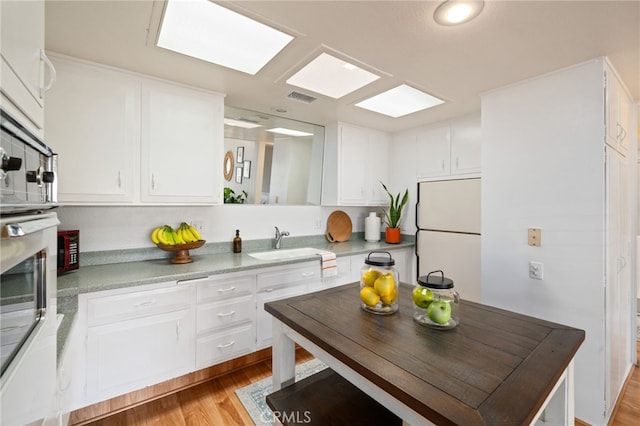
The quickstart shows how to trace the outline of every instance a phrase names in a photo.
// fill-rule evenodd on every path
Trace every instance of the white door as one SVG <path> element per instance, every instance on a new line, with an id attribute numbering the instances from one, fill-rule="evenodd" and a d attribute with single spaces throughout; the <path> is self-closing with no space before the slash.
<path id="1" fill-rule="evenodd" d="M 426 276 L 430 271 L 442 270 L 444 275 L 454 281 L 454 287 L 462 299 L 481 302 L 481 258 L 480 235 L 429 231 L 418 231 L 417 240 L 418 272 L 420 276 Z"/>
<path id="2" fill-rule="evenodd" d="M 481 226 L 480 221 L 480 199 L 481 195 L 480 178 L 474 179 L 451 180 L 432 182 L 424 182 L 419 184 L 419 202 L 417 211 L 416 224 L 419 229 L 442 230 L 471 233 L 480 233 Z"/>

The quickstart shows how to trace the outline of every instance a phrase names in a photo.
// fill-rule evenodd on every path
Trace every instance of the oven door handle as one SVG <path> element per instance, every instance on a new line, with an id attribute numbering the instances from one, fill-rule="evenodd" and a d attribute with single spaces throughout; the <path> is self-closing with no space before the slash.
<path id="1" fill-rule="evenodd" d="M 60 223 L 57 217 L 47 217 L 39 219 L 13 223 L 7 223 L 2 226 L 1 234 L 2 238 L 14 238 L 23 237 L 30 234 L 42 231 L 43 230 L 60 225 Z"/>

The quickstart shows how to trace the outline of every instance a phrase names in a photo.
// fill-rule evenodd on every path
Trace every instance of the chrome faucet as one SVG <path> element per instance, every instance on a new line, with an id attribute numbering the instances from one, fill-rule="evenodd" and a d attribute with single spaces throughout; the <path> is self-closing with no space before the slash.
<path id="1" fill-rule="evenodd" d="M 276 231 L 275 235 L 274 244 L 274 249 L 280 249 L 280 245 L 282 237 L 290 235 L 288 231 L 282 231 L 281 233 L 277 226 L 275 226 L 275 231 Z"/>

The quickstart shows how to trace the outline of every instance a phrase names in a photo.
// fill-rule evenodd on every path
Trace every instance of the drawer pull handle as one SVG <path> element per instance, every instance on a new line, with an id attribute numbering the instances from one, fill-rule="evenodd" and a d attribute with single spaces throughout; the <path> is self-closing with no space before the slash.
<path id="1" fill-rule="evenodd" d="M 316 274 L 314 273 L 316 272 L 305 272 L 300 275 L 303 277 L 310 277 Z"/>
<path id="2" fill-rule="evenodd" d="M 222 344 L 216 346 L 220 349 L 227 348 L 235 344 L 235 341 L 232 341 L 226 344 Z"/>
<path id="3" fill-rule="evenodd" d="M 156 303 L 156 300 L 154 299 L 146 301 L 137 303 L 138 304 L 134 304 L 134 307 L 138 308 L 152 305 Z"/>
<path id="4" fill-rule="evenodd" d="M 235 311 L 233 310 L 225 313 L 219 313 L 218 316 L 221 317 L 225 317 L 230 316 L 235 314 Z"/>
<path id="5" fill-rule="evenodd" d="M 224 289 L 218 289 L 218 292 L 221 293 L 225 293 L 230 292 L 235 290 L 237 288 L 234 286 L 229 287 Z"/>
<path id="6" fill-rule="evenodd" d="M 264 290 L 269 293 L 274 291 L 274 290 L 273 288 L 269 288 Z"/>

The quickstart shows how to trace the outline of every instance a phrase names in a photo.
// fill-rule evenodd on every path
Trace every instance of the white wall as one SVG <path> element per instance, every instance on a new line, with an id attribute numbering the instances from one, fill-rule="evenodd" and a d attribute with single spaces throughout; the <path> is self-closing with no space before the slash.
<path id="1" fill-rule="evenodd" d="M 605 367 L 604 302 L 603 279 L 605 275 L 604 206 L 604 150 L 602 61 L 596 60 L 555 73 L 547 75 L 486 94 L 482 97 L 482 264 L 482 302 L 586 330 L 586 339 L 575 358 L 576 417 L 593 424 L 603 424 Z M 533 280 L 528 277 L 528 261 L 538 261 L 544 264 L 544 280 Z M 527 245 L 528 227 L 542 228 L 542 248 Z"/>
<path id="2" fill-rule="evenodd" d="M 371 209 L 362 207 L 273 206 L 257 205 L 219 205 L 221 206 L 193 207 L 62 207 L 57 211 L 61 222 L 60 229 L 80 229 L 81 252 L 151 247 L 150 234 L 153 228 L 166 223 L 175 227 L 182 221 L 203 223 L 204 227 L 203 237 L 209 242 L 222 242 L 231 241 L 235 235 L 235 229 L 240 229 L 243 240 L 273 238 L 275 232 L 274 226 L 290 232 L 291 236 L 325 235 L 327 218 L 332 211 L 339 209 L 348 213 L 353 223 L 354 232 L 364 232 L 364 219 Z M 320 221 L 320 228 L 316 228 L 316 221 Z"/>

